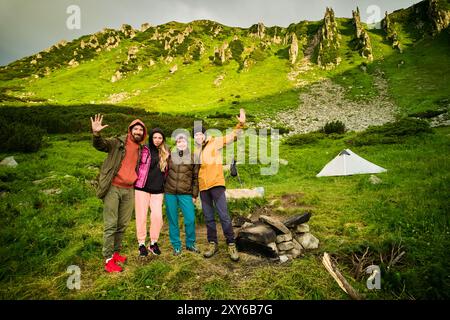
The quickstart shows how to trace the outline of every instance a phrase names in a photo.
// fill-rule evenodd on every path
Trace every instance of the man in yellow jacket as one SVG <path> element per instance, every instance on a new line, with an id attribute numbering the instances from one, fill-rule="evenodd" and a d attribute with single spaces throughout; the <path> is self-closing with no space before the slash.
<path id="1" fill-rule="evenodd" d="M 240 114 L 237 118 L 239 122 L 230 134 L 222 137 L 206 137 L 205 132 L 205 128 L 201 126 L 194 127 L 194 138 L 196 146 L 195 152 L 196 160 L 200 164 L 200 168 L 198 177 L 201 202 L 207 228 L 207 237 L 209 244 L 208 250 L 203 254 L 207 258 L 212 257 L 218 250 L 218 245 L 216 223 L 214 217 L 214 205 L 218 212 L 223 232 L 228 246 L 228 250 L 231 260 L 238 261 L 239 257 L 235 243 L 235 239 L 230 216 L 229 216 L 225 194 L 225 181 L 223 173 L 222 156 L 222 149 L 227 145 L 237 140 L 238 135 L 242 133 L 242 129 L 246 122 L 245 111 L 241 109 Z"/>

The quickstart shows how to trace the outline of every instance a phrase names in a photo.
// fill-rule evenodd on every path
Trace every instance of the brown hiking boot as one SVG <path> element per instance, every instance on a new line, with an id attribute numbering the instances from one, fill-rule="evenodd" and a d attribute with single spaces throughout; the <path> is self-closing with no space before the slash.
<path id="1" fill-rule="evenodd" d="M 235 243 L 232 243 L 228 244 L 228 252 L 232 261 L 238 261 L 239 259 L 239 257 Z"/>
<path id="2" fill-rule="evenodd" d="M 207 250 L 203 254 L 205 258 L 209 258 L 213 256 L 218 250 L 218 244 L 214 242 L 210 242 Z"/>

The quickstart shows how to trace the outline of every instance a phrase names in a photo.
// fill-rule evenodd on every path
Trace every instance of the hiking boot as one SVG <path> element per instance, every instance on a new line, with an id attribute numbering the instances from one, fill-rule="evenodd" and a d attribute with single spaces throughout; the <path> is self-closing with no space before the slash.
<path id="1" fill-rule="evenodd" d="M 173 251 L 173 255 L 176 256 L 180 255 L 181 253 L 181 248 L 174 248 Z"/>
<path id="2" fill-rule="evenodd" d="M 148 251 L 145 245 L 140 245 L 139 248 L 139 256 L 142 257 L 146 257 L 148 255 Z"/>
<path id="3" fill-rule="evenodd" d="M 228 246 L 228 252 L 231 260 L 234 261 L 238 261 L 239 259 L 239 257 L 235 243 L 229 243 Z"/>
<path id="4" fill-rule="evenodd" d="M 200 253 L 200 251 L 195 245 L 193 245 L 185 248 L 187 249 L 185 250 L 190 251 L 196 253 Z"/>
<path id="5" fill-rule="evenodd" d="M 161 253 L 160 249 L 159 248 L 157 243 L 156 242 L 152 245 L 150 245 L 149 250 L 152 254 L 156 255 L 160 255 Z"/>
<path id="6" fill-rule="evenodd" d="M 124 270 L 119 265 L 118 266 L 112 257 L 105 265 L 105 271 L 109 273 L 117 272 L 121 272 Z"/>
<path id="7" fill-rule="evenodd" d="M 125 256 L 120 255 L 118 252 L 114 252 L 112 259 L 117 263 L 117 262 L 124 263 L 127 261 L 127 257 Z"/>
<path id="8" fill-rule="evenodd" d="M 208 247 L 207 251 L 203 254 L 205 258 L 209 258 L 213 256 L 218 250 L 218 244 L 214 242 L 210 242 Z"/>

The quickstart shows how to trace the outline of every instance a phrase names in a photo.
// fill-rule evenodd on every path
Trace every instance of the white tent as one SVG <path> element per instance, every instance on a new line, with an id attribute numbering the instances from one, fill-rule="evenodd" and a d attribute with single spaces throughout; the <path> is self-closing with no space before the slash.
<path id="1" fill-rule="evenodd" d="M 368 161 L 354 153 L 350 149 L 346 149 L 342 151 L 321 170 L 315 177 L 328 176 L 341 176 L 346 175 L 361 174 L 378 173 L 387 171 L 387 170 Z"/>

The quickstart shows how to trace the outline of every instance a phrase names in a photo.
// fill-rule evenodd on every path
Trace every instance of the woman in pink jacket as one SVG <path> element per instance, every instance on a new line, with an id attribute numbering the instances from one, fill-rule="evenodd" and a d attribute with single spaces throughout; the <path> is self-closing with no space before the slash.
<path id="1" fill-rule="evenodd" d="M 164 190 L 164 181 L 168 171 L 168 166 L 169 150 L 165 143 L 165 136 L 160 128 L 156 128 L 151 131 L 148 145 L 145 145 L 141 153 L 141 157 L 138 166 L 138 178 L 134 186 L 135 192 L 136 230 L 140 256 L 147 256 L 149 251 L 153 254 L 157 255 L 161 254 L 158 244 L 159 235 L 163 225 L 162 209 Z M 147 251 L 146 243 L 147 229 L 147 214 L 150 207 L 150 244 Z"/>

